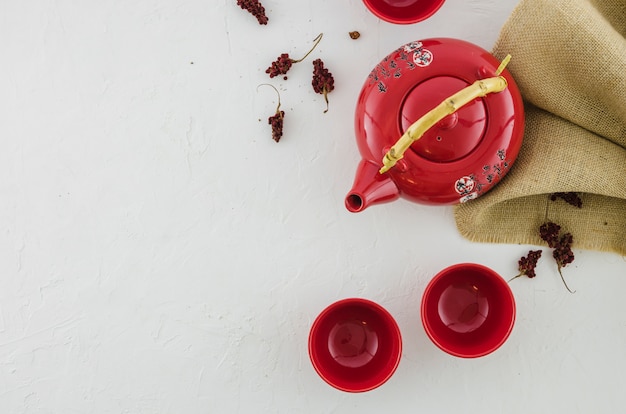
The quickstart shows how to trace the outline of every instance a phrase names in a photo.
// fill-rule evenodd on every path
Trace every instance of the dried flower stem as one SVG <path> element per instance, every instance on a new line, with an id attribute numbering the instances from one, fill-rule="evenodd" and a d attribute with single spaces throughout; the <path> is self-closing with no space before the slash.
<path id="1" fill-rule="evenodd" d="M 262 86 L 268 86 L 272 88 L 276 92 L 278 101 L 276 112 L 278 112 L 280 108 L 281 104 L 280 98 L 280 94 L 276 87 L 272 85 L 267 83 L 264 83 L 257 86 L 257 90 Z"/>
<path id="2" fill-rule="evenodd" d="M 292 58 L 292 63 L 297 63 L 302 61 L 308 57 L 313 51 L 322 39 L 323 35 L 323 33 L 321 33 L 314 39 L 314 43 L 311 49 L 300 59 L 294 60 Z"/>
<path id="3" fill-rule="evenodd" d="M 561 268 L 563 267 L 559 266 L 558 267 L 558 272 L 561 278 L 564 285 L 569 292 L 573 294 L 573 293 L 577 292 L 575 290 L 573 291 L 570 289 L 565 280 L 562 273 Z"/>

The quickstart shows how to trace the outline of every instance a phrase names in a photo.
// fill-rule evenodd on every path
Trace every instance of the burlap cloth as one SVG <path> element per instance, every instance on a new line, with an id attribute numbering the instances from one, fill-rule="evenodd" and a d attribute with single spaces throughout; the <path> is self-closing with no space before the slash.
<path id="1" fill-rule="evenodd" d="M 511 53 L 512 59 L 507 68 L 518 84 L 525 102 L 526 124 L 523 143 L 518 158 L 502 181 L 483 197 L 455 207 L 455 221 L 461 234 L 472 241 L 543 245 L 537 230 L 546 218 L 559 224 L 574 235 L 574 248 L 610 251 L 626 255 L 626 39 L 626 0 L 522 0 L 503 27 L 492 53 L 500 59 Z M 548 195 L 555 192 L 579 192 L 583 202 L 580 209 L 559 200 L 555 202 L 548 201 Z"/>

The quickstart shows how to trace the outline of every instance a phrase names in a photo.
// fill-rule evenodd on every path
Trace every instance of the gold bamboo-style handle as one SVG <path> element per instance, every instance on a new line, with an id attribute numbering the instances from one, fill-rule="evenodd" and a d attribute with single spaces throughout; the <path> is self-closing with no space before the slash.
<path id="1" fill-rule="evenodd" d="M 505 78 L 501 76 L 494 77 L 478 80 L 446 99 L 436 107 L 427 113 L 409 127 L 400 138 L 389 150 L 385 155 L 382 161 L 384 166 L 378 171 L 382 174 L 386 172 L 396 164 L 403 156 L 405 152 L 412 144 L 423 136 L 425 132 L 447 116 L 455 112 L 462 107 L 477 98 L 486 96 L 488 94 L 503 91 L 507 86 L 507 82 Z M 507 57 L 496 73 L 498 76 L 504 67 L 510 57 Z"/>

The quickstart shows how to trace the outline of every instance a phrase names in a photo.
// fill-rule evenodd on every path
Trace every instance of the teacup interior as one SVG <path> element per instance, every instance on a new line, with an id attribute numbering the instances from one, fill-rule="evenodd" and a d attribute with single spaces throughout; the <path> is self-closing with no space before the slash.
<path id="1" fill-rule="evenodd" d="M 442 322 L 452 331 L 460 333 L 467 333 L 472 332 L 478 329 L 486 322 L 489 315 L 489 299 L 485 289 L 477 286 L 479 284 L 466 281 L 453 283 L 446 287 L 442 292 L 438 302 L 438 312 Z"/>
<path id="2" fill-rule="evenodd" d="M 396 323 L 386 312 L 363 303 L 347 303 L 344 305 L 328 309 L 319 316 L 312 328 L 309 347 L 314 366 L 322 378 L 335 387 L 347 391 L 364 391 L 374 388 L 389 378 L 397 366 L 401 352 L 401 343 L 400 334 Z"/>
<path id="3" fill-rule="evenodd" d="M 330 331 L 328 339 L 328 347 L 329 351 L 337 363 L 343 366 L 351 368 L 358 368 L 364 366 L 373 360 L 378 350 L 378 333 L 371 328 L 370 324 L 366 321 L 356 319 L 354 320 L 343 320 L 336 323 Z"/>
<path id="4" fill-rule="evenodd" d="M 396 23 L 408 23 L 415 22 L 426 19 L 436 12 L 441 6 L 444 0 L 363 0 L 368 8 L 382 19 Z"/>
<path id="5" fill-rule="evenodd" d="M 466 265 L 445 271 L 433 279 L 423 299 L 422 318 L 426 329 L 433 342 L 445 351 L 457 356 L 466 357 L 474 357 L 486 355 L 500 346 L 510 334 L 515 317 L 515 306 L 512 294 L 505 281 L 498 275 L 489 269 L 478 266 Z"/>

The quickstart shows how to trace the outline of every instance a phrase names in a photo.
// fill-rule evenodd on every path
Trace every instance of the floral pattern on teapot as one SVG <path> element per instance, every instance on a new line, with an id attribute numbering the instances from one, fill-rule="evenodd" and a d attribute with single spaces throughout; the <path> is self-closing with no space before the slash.
<path id="1" fill-rule="evenodd" d="M 506 159 L 506 151 L 500 148 L 497 152 L 497 157 L 502 161 L 493 165 L 484 165 L 482 168 L 482 176 L 484 177 L 484 181 L 479 179 L 474 173 L 460 178 L 454 183 L 454 187 L 457 193 L 461 196 L 459 200 L 462 204 L 463 203 L 476 198 L 481 195 L 485 186 L 489 187 L 499 181 L 511 164 L 511 161 Z"/>
<path id="2" fill-rule="evenodd" d="M 368 77 L 370 85 L 376 84 L 379 92 L 382 93 L 387 92 L 388 85 L 384 81 L 394 79 L 402 77 L 402 69 L 414 70 L 418 67 L 425 67 L 431 64 L 434 58 L 433 52 L 423 47 L 423 43 L 418 41 L 409 43 L 399 48 L 393 53 L 384 58 L 370 73 Z M 391 55 L 397 55 L 397 59 L 390 59 Z"/>

